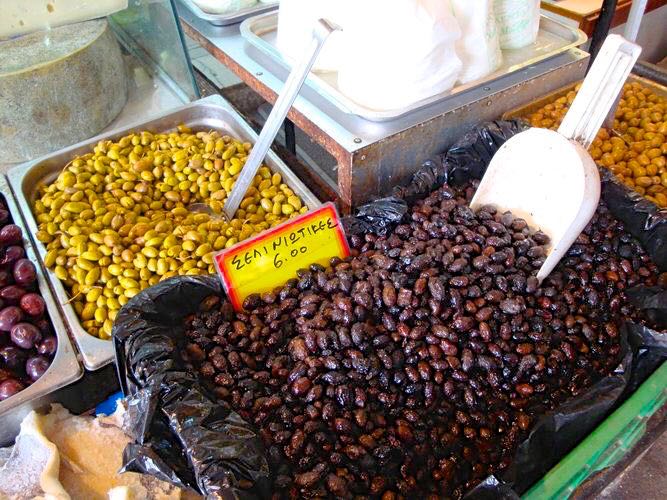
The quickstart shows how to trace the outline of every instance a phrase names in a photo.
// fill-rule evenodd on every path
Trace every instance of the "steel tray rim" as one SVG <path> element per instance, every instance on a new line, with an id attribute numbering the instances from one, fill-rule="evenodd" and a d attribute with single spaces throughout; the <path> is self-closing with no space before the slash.
<path id="1" fill-rule="evenodd" d="M 207 13 L 191 0 L 181 0 L 179 1 L 196 16 L 206 21 L 215 26 L 226 26 L 238 23 L 252 16 L 264 14 L 277 9 L 279 6 L 279 2 L 265 5 L 261 3 L 255 6 L 245 8 L 229 14 L 217 14 Z"/>
<path id="2" fill-rule="evenodd" d="M 0 418 L 4 417 L 9 413 L 25 404 L 49 394 L 80 379 L 83 375 L 83 370 L 77 357 L 77 353 L 71 342 L 60 311 L 46 277 L 41 262 L 37 255 L 21 211 L 5 177 L 0 175 L 0 192 L 4 197 L 14 224 L 21 228 L 23 235 L 23 243 L 26 253 L 26 257 L 35 264 L 37 273 L 37 283 L 40 294 L 44 299 L 48 315 L 58 342 L 58 347 L 53 360 L 49 368 L 41 378 L 22 391 L 4 401 L 0 402 Z"/>
<path id="3" fill-rule="evenodd" d="M 152 123 L 162 120 L 176 119 L 182 113 L 193 112 L 198 108 L 216 110 L 229 119 L 230 132 L 238 133 L 246 140 L 255 143 L 258 136 L 250 126 L 220 95 L 214 95 L 143 119 L 117 129 L 110 131 L 12 168 L 7 175 L 11 186 L 15 193 L 30 232 L 35 235 L 37 228 L 37 223 L 32 211 L 32 202 L 24 192 L 24 178 L 43 163 L 62 157 L 72 158 L 80 150 L 89 148 L 101 140 L 119 137 L 133 130 L 152 128 Z M 46 270 L 46 275 L 59 302 L 75 342 L 81 354 L 85 368 L 94 371 L 114 361 L 113 342 L 95 337 L 86 332 L 71 305 L 67 302 L 69 298 L 63 285 L 51 270 Z M 284 180 L 302 199 L 305 205 L 312 209 L 318 207 L 321 203 L 314 195 L 273 151 L 270 149 L 265 160 L 272 170 L 281 174 Z M 46 253 L 45 245 L 36 240 L 35 245 L 41 264 Z M 179 121 L 161 129 L 168 130 L 177 126 Z"/>
<path id="4" fill-rule="evenodd" d="M 405 108 L 390 110 L 377 110 L 363 106 L 348 98 L 337 89 L 328 83 L 316 72 L 311 72 L 306 79 L 306 83 L 313 90 L 322 95 L 341 111 L 345 113 L 355 115 L 374 122 L 382 122 L 398 119 L 459 94 L 488 84 L 506 75 L 545 60 L 549 59 L 574 48 L 578 47 L 587 41 L 588 37 L 582 30 L 564 24 L 547 15 L 541 14 L 541 22 L 561 30 L 567 30 L 571 36 L 568 43 L 549 53 L 528 59 L 520 64 L 511 66 L 502 74 L 493 73 L 485 78 L 457 86 L 453 89 L 417 102 Z M 277 30 L 277 12 L 268 12 L 250 17 L 240 24 L 240 32 L 243 38 L 254 48 L 273 62 L 279 64 L 285 68 L 290 69 L 291 65 L 276 48 L 262 38 L 263 33 Z"/>

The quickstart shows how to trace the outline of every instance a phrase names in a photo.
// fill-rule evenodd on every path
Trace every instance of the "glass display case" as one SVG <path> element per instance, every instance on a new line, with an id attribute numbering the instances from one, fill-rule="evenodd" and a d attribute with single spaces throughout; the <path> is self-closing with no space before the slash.
<path id="1" fill-rule="evenodd" d="M 63 15 L 34 22 L 32 3 L 16 4 L 14 20 L 0 24 L 0 145 L 0 166 L 3 171 L 12 165 L 33 159 L 87 139 L 105 131 L 127 125 L 200 98 L 173 0 L 129 0 L 127 8 L 108 16 L 72 24 L 68 19 L 75 18 L 73 4 L 61 3 Z M 26 33 L 28 20 L 33 31 Z"/>

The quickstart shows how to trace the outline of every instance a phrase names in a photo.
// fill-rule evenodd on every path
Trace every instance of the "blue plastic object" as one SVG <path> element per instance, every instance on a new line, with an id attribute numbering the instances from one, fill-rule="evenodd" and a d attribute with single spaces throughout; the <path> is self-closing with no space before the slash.
<path id="1" fill-rule="evenodd" d="M 115 393 L 96 407 L 95 412 L 96 415 L 110 415 L 114 413 L 116 409 L 117 401 L 123 397 L 122 391 L 118 391 L 120 392 Z"/>

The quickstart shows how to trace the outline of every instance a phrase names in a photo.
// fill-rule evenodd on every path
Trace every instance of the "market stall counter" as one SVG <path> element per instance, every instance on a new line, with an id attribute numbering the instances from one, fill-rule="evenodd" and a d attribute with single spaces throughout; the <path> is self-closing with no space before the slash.
<path id="1" fill-rule="evenodd" d="M 338 105 L 339 99 L 330 99 L 330 86 L 320 86 L 317 78 L 309 78 L 287 117 L 336 159 L 338 165 L 334 171 L 328 173 L 328 183 L 338 186 L 338 194 L 345 211 L 390 190 L 394 185 L 408 182 L 415 169 L 422 161 L 444 150 L 473 125 L 498 117 L 506 109 L 528 102 L 547 91 L 554 90 L 583 76 L 587 63 L 587 54 L 576 48 L 567 48 L 549 58 L 531 62 L 518 70 L 508 72 L 486 83 L 398 116 L 367 118 Z M 178 9 L 185 33 L 198 42 L 268 102 L 273 103 L 288 75 L 289 67 L 282 61 L 267 57 L 260 47 L 243 37 L 238 25 L 217 27 L 198 17 L 178 2 Z M 576 30 L 563 38 L 563 32 L 558 30 L 556 38 L 543 46 L 575 47 L 584 41 Z M 257 17 L 245 20 L 246 26 L 257 23 Z"/>

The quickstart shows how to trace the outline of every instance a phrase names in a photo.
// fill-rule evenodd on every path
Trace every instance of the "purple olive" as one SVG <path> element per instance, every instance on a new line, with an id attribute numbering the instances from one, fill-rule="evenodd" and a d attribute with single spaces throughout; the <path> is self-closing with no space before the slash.
<path id="1" fill-rule="evenodd" d="M 42 355 L 51 356 L 55 354 L 57 350 L 57 338 L 54 336 L 46 336 L 37 347 L 37 352 Z"/>
<path id="2" fill-rule="evenodd" d="M 33 317 L 38 317 L 42 315 L 45 310 L 45 303 L 43 298 L 39 294 L 35 293 L 28 293 L 20 297 L 20 307 L 29 315 Z M 1 290 L 0 292 L 0 298 L 1 296 Z"/>
<path id="3" fill-rule="evenodd" d="M 0 259 L 0 265 L 8 264 L 14 262 L 19 259 L 25 257 L 25 251 L 22 246 L 13 245 L 6 248 L 3 255 Z"/>
<path id="4" fill-rule="evenodd" d="M 0 269 L 0 288 L 2 288 L 9 285 L 13 283 L 13 274 L 10 272 L 6 270 L 2 269 L 1 271 Z"/>
<path id="5" fill-rule="evenodd" d="M 16 323 L 11 330 L 10 337 L 13 343 L 24 349 L 31 349 L 42 340 L 42 335 L 39 329 L 35 326 L 29 323 Z"/>
<path id="6" fill-rule="evenodd" d="M 20 348 L 9 345 L 11 346 L 6 346 L 0 349 L 0 356 L 4 362 L 5 366 L 15 370 L 19 369 L 23 369 L 26 359 L 26 352 Z"/>
<path id="7" fill-rule="evenodd" d="M 14 305 L 19 303 L 20 299 L 27 293 L 26 290 L 19 286 L 15 285 L 10 285 L 0 289 L 0 298 L 10 305 Z"/>
<path id="8" fill-rule="evenodd" d="M 0 383 L 0 401 L 4 400 L 14 395 L 24 389 L 24 385 L 22 383 L 15 379 L 10 378 Z"/>
<path id="9" fill-rule="evenodd" d="M 33 283 L 36 279 L 36 269 L 33 263 L 29 259 L 22 258 L 15 262 L 13 269 L 14 280 L 20 285 L 28 285 Z"/>
<path id="10" fill-rule="evenodd" d="M 16 244 L 20 244 L 22 240 L 22 232 L 19 226 L 13 224 L 9 224 L 0 229 L 0 245 L 7 246 Z"/>
<path id="11" fill-rule="evenodd" d="M 34 325 L 45 335 L 52 333 L 52 327 L 50 322 L 47 318 L 43 317 L 35 320 L 31 320 Z"/>
<path id="12" fill-rule="evenodd" d="M 8 306 L 0 311 L 0 331 L 9 332 L 12 328 L 16 324 L 21 322 L 24 316 L 23 311 L 19 307 L 13 306 Z"/>
<path id="13" fill-rule="evenodd" d="M 26 372 L 29 377 L 34 381 L 38 380 L 48 369 L 50 365 L 49 361 L 46 357 L 42 356 L 35 356 L 28 359 L 26 363 Z"/>
<path id="14" fill-rule="evenodd" d="M 4 206 L 0 208 L 0 225 L 3 225 L 10 221 L 10 215 L 9 213 Z"/>

